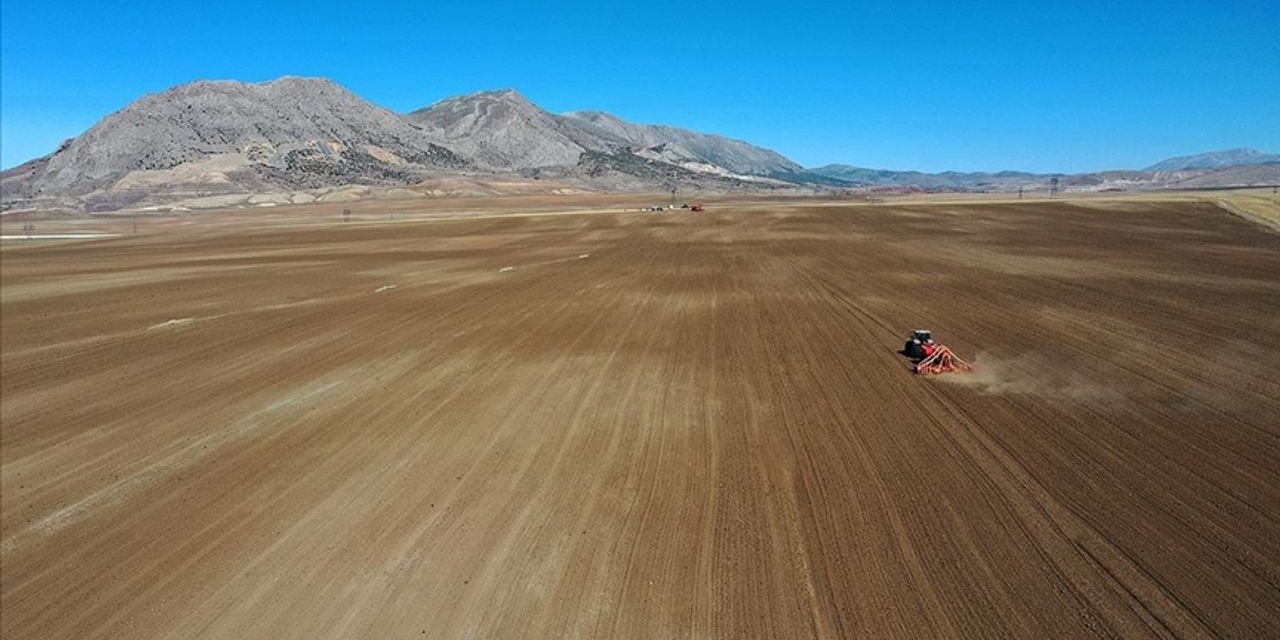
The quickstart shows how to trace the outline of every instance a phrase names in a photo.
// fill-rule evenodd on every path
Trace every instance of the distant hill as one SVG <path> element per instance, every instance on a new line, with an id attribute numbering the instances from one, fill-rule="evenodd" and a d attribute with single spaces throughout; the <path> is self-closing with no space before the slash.
<path id="1" fill-rule="evenodd" d="M 1147 167 L 1144 171 L 1155 172 L 1180 171 L 1206 169 L 1219 169 L 1229 167 L 1280 163 L 1280 154 L 1266 154 L 1250 148 L 1239 148 L 1228 150 L 1204 153 L 1170 158 Z"/>
<path id="2" fill-rule="evenodd" d="M 1077 174 L 1041 174 L 1013 171 L 989 172 L 947 172 L 931 173 L 872 169 L 840 164 L 835 164 L 809 169 L 809 173 L 821 176 L 853 189 L 872 190 L 977 191 L 1047 191 L 1055 178 L 1061 191 L 1072 192 L 1115 191 L 1186 188 L 1191 189 L 1280 185 L 1280 163 L 1247 163 L 1240 165 L 1229 165 L 1188 169 L 1144 170 L 1116 170 Z M 1268 157 L 1258 154 L 1255 159 Z"/>
<path id="3" fill-rule="evenodd" d="M 832 164 L 808 170 L 812 173 L 861 186 L 912 187 L 927 189 L 950 190 L 954 189 L 971 190 L 989 189 L 1002 190 L 1009 188 L 1016 190 L 1018 185 L 1046 181 L 1052 177 L 1023 172 L 1007 171 L 994 173 L 978 172 L 955 172 L 927 173 L 916 171 L 902 171 L 862 168 L 842 164 Z"/>

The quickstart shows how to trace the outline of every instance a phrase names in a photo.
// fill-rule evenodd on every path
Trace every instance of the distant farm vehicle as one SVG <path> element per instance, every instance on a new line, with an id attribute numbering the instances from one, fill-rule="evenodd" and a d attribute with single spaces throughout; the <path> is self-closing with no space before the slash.
<path id="1" fill-rule="evenodd" d="M 696 212 L 701 212 L 705 211 L 705 207 L 702 203 L 697 203 L 691 206 L 691 211 Z"/>
<path id="2" fill-rule="evenodd" d="M 934 341 L 930 330 L 915 330 L 906 342 L 901 353 L 909 358 L 913 363 L 912 369 L 915 374 L 933 374 L 972 371 L 972 366 L 954 354 L 951 349 Z"/>

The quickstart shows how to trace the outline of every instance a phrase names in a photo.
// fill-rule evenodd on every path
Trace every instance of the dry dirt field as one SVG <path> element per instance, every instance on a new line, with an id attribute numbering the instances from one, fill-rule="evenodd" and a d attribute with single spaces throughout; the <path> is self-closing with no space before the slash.
<path id="1" fill-rule="evenodd" d="M 214 214 L 150 222 L 140 234 L 86 242 L 6 242 L 0 250 L 1 627 L 3 638 L 915 638 L 1278 637 L 1280 619 L 1280 236 L 1207 204 L 1183 203 L 719 204 L 706 214 L 611 213 L 438 221 L 268 217 L 257 227 Z M 925 327 L 979 367 L 970 377 L 915 378 L 897 351 L 909 329 Z"/>

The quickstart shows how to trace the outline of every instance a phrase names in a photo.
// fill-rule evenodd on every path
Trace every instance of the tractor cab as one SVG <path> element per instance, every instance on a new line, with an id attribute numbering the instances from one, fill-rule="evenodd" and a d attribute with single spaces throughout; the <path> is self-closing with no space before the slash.
<path id="1" fill-rule="evenodd" d="M 931 336 L 931 330 L 915 330 L 905 344 L 902 353 L 912 360 L 920 360 L 932 355 L 934 348 L 934 342 Z"/>
<path id="2" fill-rule="evenodd" d="M 913 362 L 912 369 L 916 374 L 933 374 L 972 371 L 972 366 L 967 363 L 954 354 L 949 348 L 934 341 L 930 330 L 914 330 L 903 347 L 902 354 L 908 357 Z"/>

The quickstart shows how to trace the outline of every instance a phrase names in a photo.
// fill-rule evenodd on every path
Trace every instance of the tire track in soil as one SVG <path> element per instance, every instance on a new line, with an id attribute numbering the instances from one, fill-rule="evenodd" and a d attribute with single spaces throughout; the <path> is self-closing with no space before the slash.
<path id="1" fill-rule="evenodd" d="M 1171 620 L 1180 631 L 1179 636 L 1213 637 L 1200 621 L 1188 618 L 1183 608 L 1150 576 L 1144 574 L 1096 531 L 1092 530 L 1069 510 L 1054 500 L 1033 477 L 1020 467 L 982 432 L 982 426 L 956 404 L 927 383 L 919 386 L 942 411 L 928 421 L 943 440 L 960 452 L 967 462 L 982 470 L 983 480 L 1001 496 L 1003 503 L 1021 514 L 1025 532 L 1034 539 L 1046 558 L 1053 558 L 1058 567 L 1057 574 L 1070 583 L 1077 597 L 1105 616 L 1094 630 L 1108 629 L 1130 638 L 1140 631 L 1129 621 L 1110 619 L 1105 601 L 1091 596 L 1102 588 L 1119 589 L 1133 601 L 1130 610 L 1147 612 L 1143 621 L 1150 631 L 1163 635 L 1171 632 L 1165 620 Z M 871 342 L 889 332 L 890 325 L 869 313 L 822 281 L 818 275 L 809 274 L 815 286 L 821 288 L 853 315 L 863 327 L 872 326 L 860 339 Z M 1073 545 L 1077 554 L 1087 554 L 1087 560 L 1102 567 L 1112 584 L 1097 584 L 1095 572 L 1081 571 L 1081 557 L 1072 557 Z M 1110 563 L 1101 562 L 1099 556 L 1110 559 Z M 957 436 L 957 431 L 966 434 L 968 438 Z"/>

